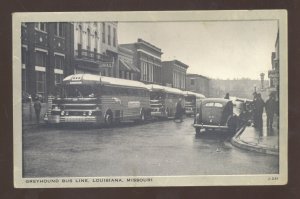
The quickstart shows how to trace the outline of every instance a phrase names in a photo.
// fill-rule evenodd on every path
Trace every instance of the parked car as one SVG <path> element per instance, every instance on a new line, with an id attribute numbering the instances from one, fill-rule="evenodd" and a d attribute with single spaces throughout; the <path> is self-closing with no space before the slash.
<path id="1" fill-rule="evenodd" d="M 198 112 L 196 115 L 194 122 L 194 126 L 196 133 L 200 133 L 201 128 L 202 129 L 209 130 L 215 130 L 231 132 L 235 132 L 238 126 L 238 116 L 234 113 L 233 108 L 233 104 L 231 100 L 220 98 L 205 98 L 207 99 L 203 99 Z"/>
<path id="2" fill-rule="evenodd" d="M 22 103 L 27 103 L 32 101 L 32 98 L 30 94 L 24 91 L 22 91 Z"/>

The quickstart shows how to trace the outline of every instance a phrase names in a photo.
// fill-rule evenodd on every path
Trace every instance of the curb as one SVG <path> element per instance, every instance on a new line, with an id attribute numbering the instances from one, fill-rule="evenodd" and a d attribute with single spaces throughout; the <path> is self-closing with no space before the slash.
<path id="1" fill-rule="evenodd" d="M 267 147 L 263 147 L 256 144 L 253 144 L 240 140 L 239 136 L 244 132 L 245 128 L 247 128 L 248 127 L 244 127 L 238 131 L 233 137 L 231 140 L 231 144 L 236 147 L 247 150 L 251 151 L 260 152 L 258 153 L 263 153 L 271 155 L 279 155 L 279 151 L 280 150 Z"/>

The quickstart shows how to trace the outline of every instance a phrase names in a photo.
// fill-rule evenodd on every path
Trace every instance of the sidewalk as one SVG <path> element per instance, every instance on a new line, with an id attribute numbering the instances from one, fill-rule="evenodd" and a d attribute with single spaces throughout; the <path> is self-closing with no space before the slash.
<path id="1" fill-rule="evenodd" d="M 247 126 L 243 128 L 238 132 L 236 134 L 232 139 L 231 142 L 234 146 L 244 149 L 268 154 L 277 155 L 279 154 L 279 134 L 277 125 L 278 123 L 278 117 L 274 115 L 273 128 L 271 129 L 267 129 L 266 119 L 266 115 L 264 112 L 263 117 L 263 127 L 262 131 L 260 131 L 251 126 Z"/>
<path id="2" fill-rule="evenodd" d="M 47 103 L 41 103 L 42 107 L 40 115 L 40 121 L 38 125 L 37 123 L 35 113 L 33 105 L 33 103 L 23 103 L 22 106 L 22 125 L 23 129 L 34 128 L 40 126 L 41 126 L 45 123 L 44 122 L 43 118 L 47 111 L 48 111 L 48 107 Z"/>

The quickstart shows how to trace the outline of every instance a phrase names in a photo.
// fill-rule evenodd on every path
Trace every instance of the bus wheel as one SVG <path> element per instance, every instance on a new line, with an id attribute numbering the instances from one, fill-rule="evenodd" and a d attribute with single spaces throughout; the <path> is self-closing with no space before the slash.
<path id="1" fill-rule="evenodd" d="M 109 112 L 105 114 L 105 125 L 108 126 L 112 126 L 113 120 L 112 113 L 109 113 Z"/>

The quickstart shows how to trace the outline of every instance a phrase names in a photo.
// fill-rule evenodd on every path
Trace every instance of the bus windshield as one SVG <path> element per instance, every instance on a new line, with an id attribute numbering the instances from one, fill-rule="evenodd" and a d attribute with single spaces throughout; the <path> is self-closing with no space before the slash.
<path id="1" fill-rule="evenodd" d="M 98 97 L 100 93 L 100 90 L 98 85 L 65 85 L 63 90 L 65 91 L 63 92 L 65 97 L 73 98 L 76 97 L 89 97 L 93 98 L 94 97 Z"/>
<path id="2" fill-rule="evenodd" d="M 150 92 L 150 100 L 161 100 L 165 98 L 165 94 L 161 92 Z"/>

